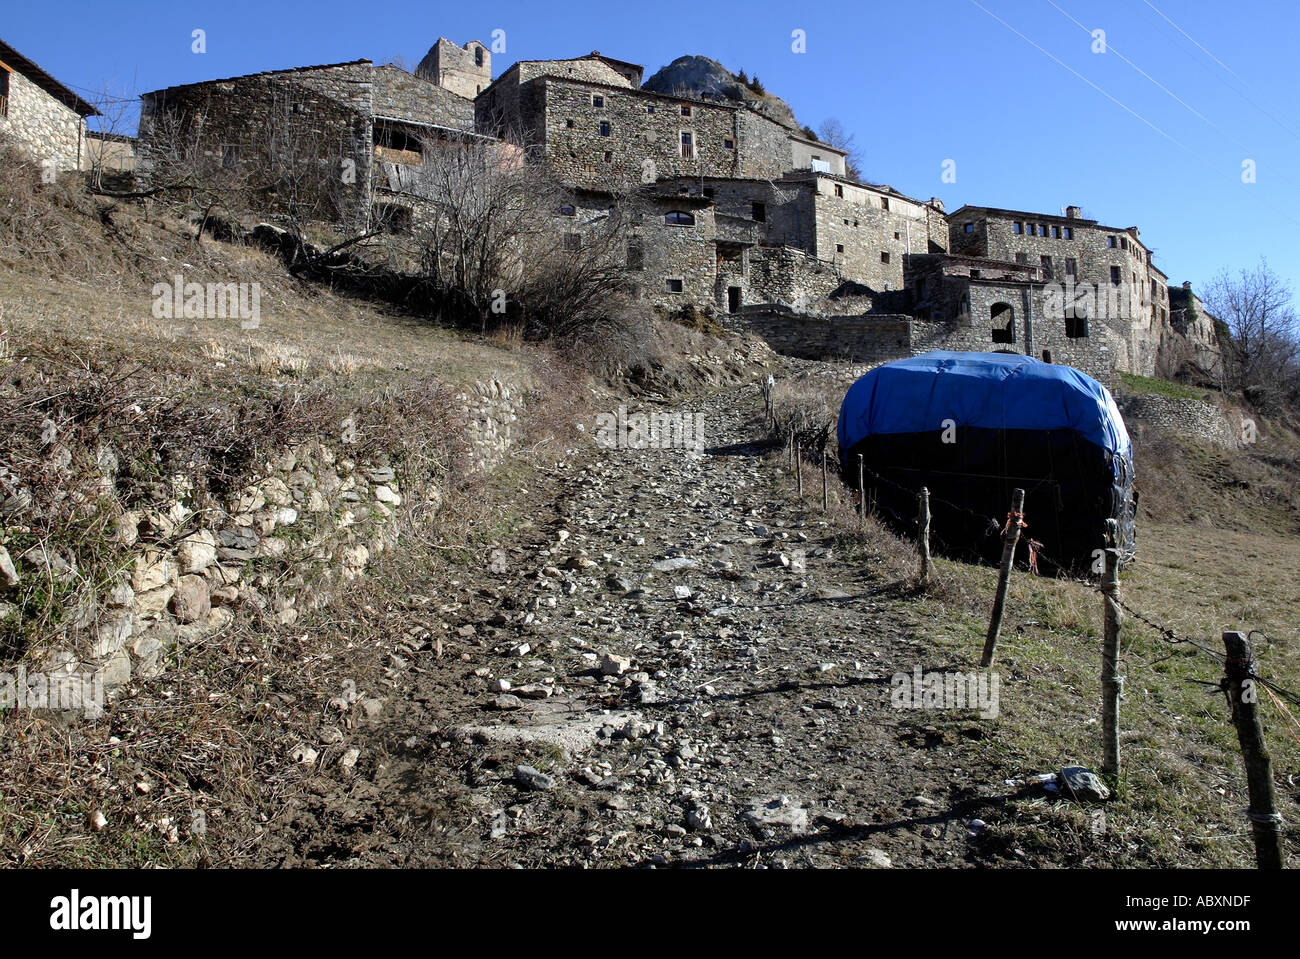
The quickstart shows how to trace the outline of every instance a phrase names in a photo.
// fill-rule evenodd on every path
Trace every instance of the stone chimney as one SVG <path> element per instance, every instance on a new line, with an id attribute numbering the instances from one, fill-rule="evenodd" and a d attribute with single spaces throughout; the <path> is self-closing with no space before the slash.
<path id="1" fill-rule="evenodd" d="M 1072 205 L 1066 207 L 1065 216 L 1070 219 L 1082 219 L 1082 214 L 1081 207 Z"/>
<path id="2" fill-rule="evenodd" d="M 1192 287 L 1192 283 L 1189 281 L 1183 281 L 1181 285 L 1184 290 L 1190 291 Z"/>
<path id="3" fill-rule="evenodd" d="M 943 202 L 940 198 L 932 197 L 929 201 L 930 206 L 941 212 L 945 212 L 945 207 Z"/>

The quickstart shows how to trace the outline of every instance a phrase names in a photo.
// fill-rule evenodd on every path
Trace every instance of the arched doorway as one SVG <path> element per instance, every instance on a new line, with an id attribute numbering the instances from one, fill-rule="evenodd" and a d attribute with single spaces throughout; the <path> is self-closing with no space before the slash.
<path id="1" fill-rule="evenodd" d="M 1003 302 L 992 304 L 991 311 L 992 326 L 991 339 L 993 343 L 1013 344 L 1016 342 L 1015 313 L 1013 305 Z"/>

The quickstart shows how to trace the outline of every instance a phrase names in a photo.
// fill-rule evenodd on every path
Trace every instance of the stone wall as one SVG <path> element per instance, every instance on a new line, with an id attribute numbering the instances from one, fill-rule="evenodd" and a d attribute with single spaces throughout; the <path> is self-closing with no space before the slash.
<path id="1" fill-rule="evenodd" d="M 195 645 L 215 641 L 233 624 L 236 608 L 243 606 L 280 625 L 293 625 L 301 615 L 325 604 L 362 575 L 375 556 L 394 546 L 403 527 L 430 523 L 441 508 L 443 495 L 436 477 L 408 477 L 399 451 L 363 461 L 351 453 L 360 437 L 350 416 L 331 442 L 308 442 L 268 459 L 245 487 L 231 494 L 220 509 L 194 513 L 188 505 L 195 477 L 173 476 L 151 507 L 118 512 L 113 534 L 116 544 L 130 555 L 117 579 L 94 591 L 80 590 L 64 636 L 39 652 L 28 672 L 33 687 L 47 678 L 79 679 L 87 691 L 99 686 L 110 698 L 130 680 L 157 677 L 174 657 Z M 522 387 L 494 379 L 465 389 L 455 398 L 470 440 L 471 469 L 491 470 L 514 443 L 524 408 Z M 17 577 L 50 575 L 75 581 L 78 572 L 62 557 L 35 547 L 13 558 Z M 104 489 L 112 489 L 118 465 L 116 453 L 105 445 L 98 454 Z M 151 533 L 148 545 L 139 541 L 140 529 Z M 0 602 L 0 617 L 11 612 Z"/>
<path id="2" fill-rule="evenodd" d="M 733 176 L 739 171 L 735 108 L 716 105 L 607 86 L 544 76 L 536 82 L 544 88 L 545 125 L 544 134 L 546 162 L 564 184 L 595 189 L 629 189 L 664 176 Z M 690 156 L 682 156 L 681 136 L 687 133 L 691 139 Z"/>
<path id="3" fill-rule="evenodd" d="M 817 316 L 771 306 L 755 306 L 744 309 L 742 318 L 745 330 L 760 337 L 776 352 L 807 359 L 847 361 L 857 363 L 875 363 L 913 355 L 912 334 L 913 321 L 911 317 L 899 315 Z"/>
<path id="4" fill-rule="evenodd" d="M 1144 394 L 1117 397 L 1117 401 L 1131 433 L 1139 433 L 1145 426 L 1185 437 L 1190 437 L 1235 450 L 1240 444 L 1241 431 L 1240 418 L 1235 422 L 1219 407 L 1209 403 L 1187 398 L 1173 398 Z"/>
<path id="5" fill-rule="evenodd" d="M 474 103 L 424 79 L 392 66 L 382 66 L 375 69 L 372 108 L 374 116 L 402 119 L 419 124 L 427 124 L 471 132 L 475 130 Z"/>
<path id="6" fill-rule="evenodd" d="M 491 51 L 476 40 L 459 47 L 445 38 L 440 38 L 416 67 L 415 75 L 437 85 L 462 98 L 472 100 L 491 83 Z"/>
<path id="7" fill-rule="evenodd" d="M 0 116 L 0 135 L 10 135 L 24 145 L 37 162 L 54 160 L 58 171 L 78 170 L 83 154 L 84 120 L 76 111 L 68 107 L 17 71 L 9 72 L 9 99 L 7 116 Z"/>
<path id="8" fill-rule="evenodd" d="M 813 302 L 827 297 L 843 283 L 843 278 L 833 266 L 791 247 L 763 246 L 749 250 L 749 288 L 752 299 L 758 302 L 776 304 L 801 310 Z"/>

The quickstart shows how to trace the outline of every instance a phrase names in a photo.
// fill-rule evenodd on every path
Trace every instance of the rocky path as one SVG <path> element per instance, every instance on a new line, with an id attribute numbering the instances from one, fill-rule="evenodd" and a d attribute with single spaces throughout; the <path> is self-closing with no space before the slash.
<path id="1" fill-rule="evenodd" d="M 920 664 L 933 668 L 912 609 L 889 578 L 846 558 L 820 512 L 820 478 L 803 506 L 795 501 L 780 457 L 751 444 L 761 432 L 757 389 L 743 386 L 684 407 L 705 414 L 706 451 L 613 449 L 545 478 L 531 538 L 492 555 L 474 582 L 438 611 L 446 625 L 440 657 L 434 639 L 400 662 L 404 678 L 348 737 L 352 759 L 322 770 L 311 802 L 295 812 L 270 858 L 290 864 L 373 865 L 825 866 L 956 865 L 976 861 L 967 823 L 988 808 L 960 766 L 979 754 L 988 727 L 969 713 L 940 729 L 925 715 L 890 706 L 890 676 Z"/>

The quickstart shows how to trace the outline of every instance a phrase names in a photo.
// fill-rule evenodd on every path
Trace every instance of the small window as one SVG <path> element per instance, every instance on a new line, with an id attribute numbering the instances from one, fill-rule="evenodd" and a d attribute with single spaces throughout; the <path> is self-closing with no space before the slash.
<path id="1" fill-rule="evenodd" d="M 734 141 L 729 138 L 724 138 L 724 149 L 729 150 L 734 150 Z"/>
<path id="2" fill-rule="evenodd" d="M 8 117 L 8 108 L 10 88 L 10 84 L 9 69 L 0 64 L 0 116 Z"/>
<path id="3" fill-rule="evenodd" d="M 890 211 L 890 202 L 888 198 L 882 196 L 882 209 L 886 211 Z"/>
<path id="4" fill-rule="evenodd" d="M 572 119 L 566 119 L 565 124 L 566 122 L 566 128 L 573 129 L 575 125 L 575 121 Z"/>
<path id="5" fill-rule="evenodd" d="M 581 248 L 581 234 L 570 232 L 563 235 L 563 249 L 567 252 L 578 252 Z"/>
<path id="6" fill-rule="evenodd" d="M 844 246 L 841 242 L 840 244 L 836 244 L 836 253 L 844 253 Z"/>
<path id="7" fill-rule="evenodd" d="M 880 254 L 880 261 L 882 264 L 886 264 L 890 263 L 891 257 L 890 253 L 887 251 L 882 251 Z"/>
<path id="8" fill-rule="evenodd" d="M 1023 234 L 1024 230 L 1023 223 L 1021 222 L 1013 222 L 1013 233 L 1017 235 Z"/>
<path id="9" fill-rule="evenodd" d="M 1117 245 L 1117 238 L 1113 235 L 1107 237 L 1107 244 L 1109 248 L 1115 248 Z"/>
<path id="10" fill-rule="evenodd" d="M 670 278 L 666 280 L 666 292 L 673 294 L 679 294 L 683 292 L 684 287 L 683 280 L 679 278 Z"/>
<path id="11" fill-rule="evenodd" d="M 900 240 L 901 238 L 901 233 L 897 231 L 895 231 L 892 237 L 896 240 Z"/>
<path id="12" fill-rule="evenodd" d="M 576 207 L 571 204 L 562 204 L 559 209 L 559 215 L 571 217 L 576 216 Z"/>
<path id="13" fill-rule="evenodd" d="M 1073 227 L 1065 227 L 1064 230 L 1065 239 L 1070 240 L 1074 239 L 1073 232 Z"/>
<path id="14" fill-rule="evenodd" d="M 671 211 L 665 215 L 665 223 L 668 225 L 676 225 L 689 226 L 695 224 L 695 217 L 692 213 L 681 211 Z"/>
<path id="15" fill-rule="evenodd" d="M 964 223 L 963 226 L 963 232 L 969 234 L 974 232 L 975 228 L 973 223 Z"/>
<path id="16" fill-rule="evenodd" d="M 688 131 L 682 131 L 680 135 L 681 149 L 681 157 L 689 159 L 694 157 L 693 134 Z"/>
<path id="17" fill-rule="evenodd" d="M 474 54 L 475 65 L 481 67 L 484 61 L 483 54 L 483 49 L 480 47 L 475 47 Z"/>
<path id="18" fill-rule="evenodd" d="M 602 121 L 599 126 L 600 137 L 609 137 L 611 134 L 611 130 L 610 123 Z"/>
<path id="19" fill-rule="evenodd" d="M 1065 319 L 1065 328 L 1066 336 L 1072 339 L 1085 338 L 1089 336 L 1089 319 L 1086 315 L 1074 315 L 1070 312 Z"/>
<path id="20" fill-rule="evenodd" d="M 1036 235 L 1036 225 L 1032 223 L 1028 223 L 1026 226 L 1026 234 L 1030 236 Z"/>
<path id="21" fill-rule="evenodd" d="M 1059 226 L 1052 226 L 1052 237 L 1059 239 L 1061 235 Z"/>
<path id="22" fill-rule="evenodd" d="M 650 104 L 646 106 L 646 113 L 651 114 L 655 113 L 655 105 Z"/>
<path id="23" fill-rule="evenodd" d="M 611 163 L 613 159 L 612 151 L 604 151 L 604 163 Z"/>
<path id="24" fill-rule="evenodd" d="M 1120 249 L 1127 251 L 1128 249 L 1128 242 L 1126 238 L 1120 238 Z"/>
<path id="25" fill-rule="evenodd" d="M 843 198 L 844 195 L 843 186 L 839 184 L 834 184 L 834 194 L 836 197 Z"/>
<path id="26" fill-rule="evenodd" d="M 766 222 L 766 211 L 765 204 L 760 202 L 753 202 L 751 208 L 751 219 L 757 222 Z"/>
<path id="27" fill-rule="evenodd" d="M 1052 257 L 1049 255 L 1041 255 L 1040 260 L 1044 278 L 1049 280 L 1053 278 L 1053 268 Z"/>
<path id="28" fill-rule="evenodd" d="M 1117 266 L 1112 266 L 1110 269 L 1110 280 L 1112 285 L 1120 286 L 1121 280 L 1121 269 Z"/>
<path id="29" fill-rule="evenodd" d="M 1068 276 L 1073 277 L 1077 276 L 1077 259 L 1072 257 L 1067 257 L 1065 260 L 1065 274 Z"/>
<path id="30" fill-rule="evenodd" d="M 596 108 L 603 108 L 605 104 L 603 95 L 592 94 L 592 106 Z"/>
<path id="31" fill-rule="evenodd" d="M 681 107 L 681 115 L 685 117 L 690 117 L 692 114 L 692 106 L 683 104 Z"/>

